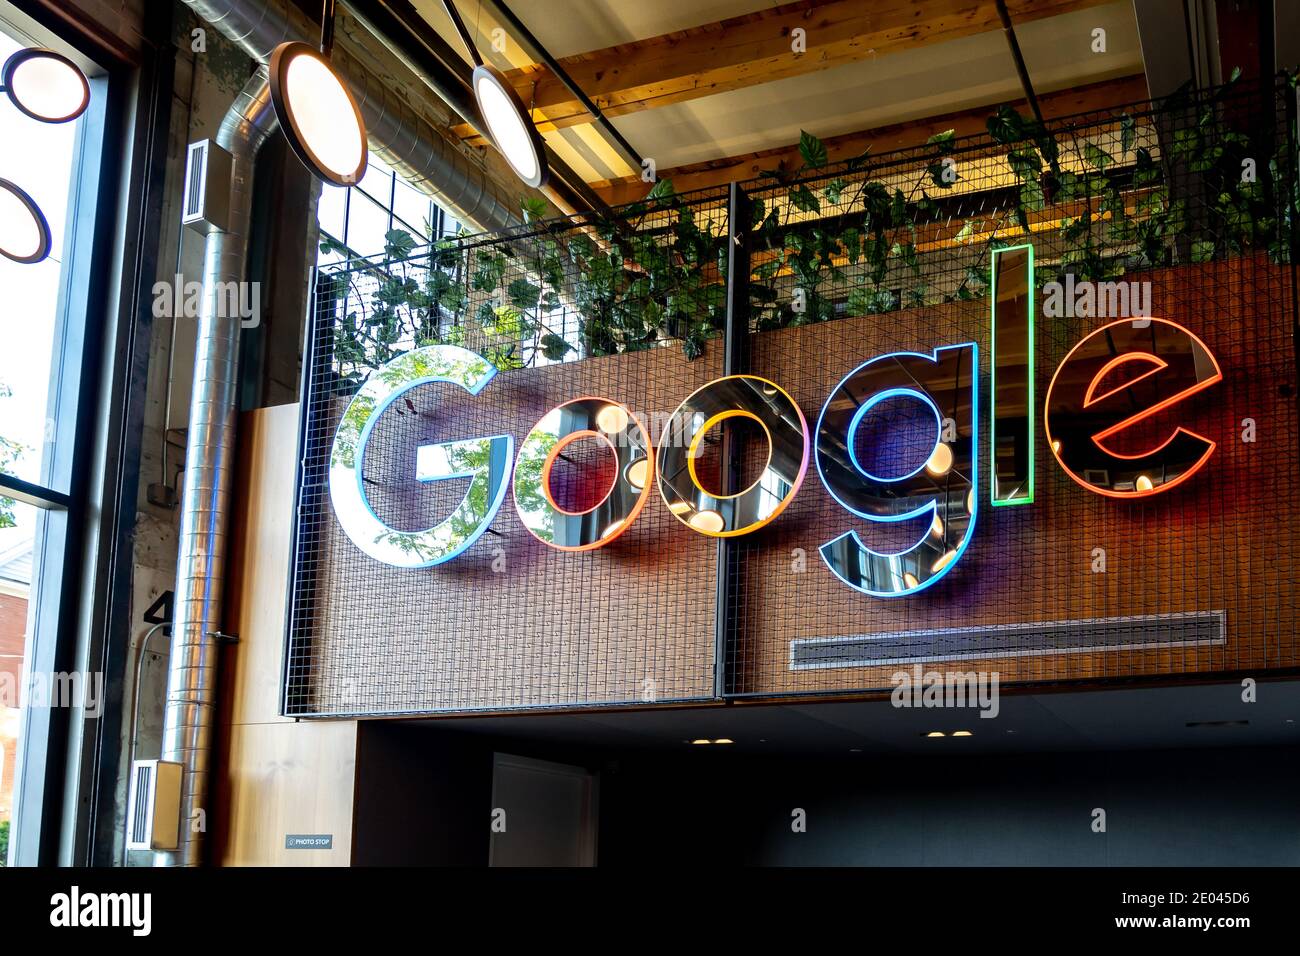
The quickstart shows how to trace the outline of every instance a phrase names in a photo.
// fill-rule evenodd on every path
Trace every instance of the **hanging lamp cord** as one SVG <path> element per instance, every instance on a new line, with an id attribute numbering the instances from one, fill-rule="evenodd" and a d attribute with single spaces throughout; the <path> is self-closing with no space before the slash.
<path id="1" fill-rule="evenodd" d="M 320 48 L 321 53 L 327 58 L 331 57 L 334 38 L 335 8 L 335 0 L 323 0 L 323 7 L 321 27 Z"/>
<path id="2" fill-rule="evenodd" d="M 444 7 L 455 28 L 466 48 L 475 66 L 479 67 L 483 66 L 483 61 L 466 28 L 452 0 L 443 0 Z"/>

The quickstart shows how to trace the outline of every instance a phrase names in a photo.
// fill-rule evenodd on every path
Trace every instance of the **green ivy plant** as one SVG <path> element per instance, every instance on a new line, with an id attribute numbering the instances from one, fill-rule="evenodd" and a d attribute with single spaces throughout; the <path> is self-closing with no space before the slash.
<path id="1" fill-rule="evenodd" d="M 752 326 L 759 331 L 984 296 L 990 287 L 990 252 L 1033 228 L 1046 239 L 1052 258 L 1037 273 L 1040 284 L 1069 271 L 1078 280 L 1111 280 L 1132 269 L 1202 262 L 1264 248 L 1275 262 L 1287 262 L 1297 193 L 1285 144 L 1259 158 L 1249 135 L 1231 127 L 1224 104 L 1239 74 L 1210 96 L 1183 89 L 1146 114 L 1117 116 L 1103 138 L 1103 123 L 1055 130 L 1002 105 L 986 121 L 987 136 L 1002 152 L 1010 184 L 969 214 L 953 193 L 961 144 L 952 129 L 932 136 L 905 167 L 894 157 L 877 163 L 868 152 L 832 167 L 825 143 L 805 130 L 799 138 L 800 169 L 767 171 L 751 198 L 749 294 Z M 526 229 L 491 240 L 443 241 L 421 248 L 405 230 L 390 231 L 381 261 L 359 260 L 326 277 L 323 292 L 336 307 L 334 361 L 341 375 L 355 380 L 405 349 L 440 342 L 472 346 L 502 368 L 649 349 L 675 340 L 692 360 L 725 325 L 727 230 L 712 206 L 676 196 L 671 180 L 662 178 L 641 201 L 582 220 L 546 219 L 547 205 L 538 197 L 520 200 Z M 917 243 L 922 227 L 945 228 L 946 259 L 932 268 Z M 1175 131 L 1157 158 L 1141 140 L 1144 130 L 1167 119 Z M 1245 159 L 1264 158 L 1254 182 L 1241 175 Z M 326 238 L 322 251 L 346 251 Z"/>
<path id="2" fill-rule="evenodd" d="M 476 244 L 446 240 L 417 251 L 415 236 L 402 229 L 389 232 L 379 261 L 350 259 L 344 269 L 326 273 L 319 293 L 335 314 L 334 362 L 341 376 L 358 382 L 368 371 L 407 349 L 441 342 L 475 347 L 501 369 L 519 368 L 539 360 L 560 361 L 578 351 L 588 357 L 649 348 L 669 340 L 679 340 L 689 359 L 701 355 L 706 340 L 721 329 L 725 321 L 726 263 L 725 224 L 711 220 L 700 221 L 695 207 L 675 196 L 670 180 L 660 180 L 643 201 L 582 224 L 545 218 L 542 201 L 525 199 L 520 204 L 530 231 Z M 349 254 L 336 240 L 324 237 L 321 251 Z"/>
<path id="3" fill-rule="evenodd" d="M 967 300 L 983 294 L 990 282 L 987 254 L 971 258 L 951 288 L 935 289 L 918 246 L 918 229 L 944 219 L 939 196 L 962 180 L 952 157 L 958 145 L 953 129 L 929 137 L 914 170 L 898 185 L 899 176 L 874 178 L 869 151 L 842 164 L 839 175 L 817 174 L 828 154 L 824 145 L 808 132 L 801 133 L 800 152 L 804 166 L 793 175 L 778 171 L 764 174 L 778 184 L 754 205 L 756 259 L 751 277 L 751 305 L 759 331 L 828 320 L 839 314 L 872 315 L 939 301 Z M 987 222 L 983 215 L 967 217 L 953 235 L 954 244 L 970 244 Z M 779 291 L 778 277 L 794 290 Z"/>

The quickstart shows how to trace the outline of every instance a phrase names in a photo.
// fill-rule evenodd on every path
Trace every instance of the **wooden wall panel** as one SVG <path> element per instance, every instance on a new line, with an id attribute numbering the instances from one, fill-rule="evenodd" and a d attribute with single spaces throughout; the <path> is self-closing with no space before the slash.
<path id="1" fill-rule="evenodd" d="M 222 866 L 345 866 L 351 863 L 357 726 L 355 721 L 287 722 L 233 725 L 221 729 L 229 741 L 220 773 L 223 779 L 222 822 L 226 835 L 215 861 Z M 329 849 L 287 849 L 286 836 L 291 835 L 328 835 L 333 839 Z"/>
<path id="2" fill-rule="evenodd" d="M 300 680 L 291 703 L 305 713 L 396 713 L 698 699 L 712 695 L 716 551 L 715 541 L 688 531 L 667 511 L 656 490 L 629 531 L 598 550 L 575 553 L 550 549 L 528 533 L 518 519 L 510 492 L 488 532 L 454 561 L 419 571 L 392 567 L 366 556 L 342 533 L 322 488 L 304 520 L 318 534 L 312 578 L 304 577 L 304 624 L 312 639 L 296 641 L 289 664 Z M 623 401 L 651 432 L 689 393 L 719 375 L 720 349 L 689 362 L 676 346 L 541 368 L 502 372 L 476 397 L 444 384 L 415 388 L 385 412 L 375 427 L 367 453 L 367 490 L 376 513 L 396 529 L 427 528 L 452 510 L 464 492 L 464 482 L 419 483 L 413 480 L 418 445 L 474 436 L 512 435 L 517 448 L 533 425 L 555 406 L 582 395 Z M 570 489 L 581 501 L 609 479 L 594 455 L 585 466 L 575 460 Z M 566 456 L 578 460 L 594 441 L 568 447 Z"/>
<path id="3" fill-rule="evenodd" d="M 820 560 L 818 546 L 853 528 L 871 545 L 871 528 L 833 503 L 812 469 L 801 495 L 774 525 L 744 540 L 741 575 L 733 585 L 742 613 L 734 654 L 741 693 L 772 694 L 887 688 L 899 666 L 791 670 L 791 639 L 1193 611 L 1226 611 L 1226 644 L 1215 647 L 1169 647 L 960 661 L 959 670 L 998 670 L 1004 682 L 1082 680 L 1300 665 L 1297 640 L 1300 618 L 1291 562 L 1300 544 L 1300 517 L 1291 503 L 1300 493 L 1295 354 L 1290 332 L 1289 280 L 1284 269 L 1258 257 L 1132 275 L 1152 282 L 1152 314 L 1179 322 L 1202 338 L 1221 362 L 1225 381 L 1153 419 L 1161 429 L 1180 422 L 1219 443 L 1212 459 L 1196 477 L 1166 493 L 1137 501 L 1116 501 L 1088 492 L 1066 477 L 1047 449 L 1040 412 L 1053 372 L 1072 345 L 1108 319 L 1037 317 L 1037 496 L 1034 505 L 1008 508 L 988 507 L 988 300 L 762 333 L 753 339 L 753 371 L 775 377 L 797 398 L 811 423 L 836 383 L 855 366 L 879 354 L 976 341 L 981 352 L 980 506 L 974 540 L 953 570 L 938 584 L 912 597 L 882 600 L 857 593 L 835 579 Z M 1242 443 L 1242 421 L 1250 417 L 1257 423 L 1257 442 Z M 1091 571 L 1094 548 L 1105 548 L 1107 572 Z M 792 571 L 795 548 L 807 554 L 807 572 Z"/>
<path id="4" fill-rule="evenodd" d="M 299 406 L 295 404 L 257 410 L 241 416 L 227 579 L 226 626 L 240 641 L 223 650 L 217 751 L 214 763 L 215 812 L 211 858 L 220 865 L 349 865 L 351 855 L 357 728 L 356 721 L 302 722 L 278 716 L 292 527 Z M 287 834 L 331 834 L 331 849 L 285 849 Z"/>

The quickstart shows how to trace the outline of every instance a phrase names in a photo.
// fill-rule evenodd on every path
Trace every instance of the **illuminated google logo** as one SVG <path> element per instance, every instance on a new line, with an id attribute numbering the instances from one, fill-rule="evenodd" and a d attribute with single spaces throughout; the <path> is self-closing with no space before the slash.
<path id="1" fill-rule="evenodd" d="M 512 482 L 514 505 L 524 527 L 546 546 L 568 552 L 606 547 L 634 523 L 656 489 L 668 510 L 691 531 L 714 537 L 746 536 L 777 518 L 800 490 L 812 459 L 824 489 L 850 514 L 871 523 L 915 521 L 926 529 L 910 548 L 888 553 L 870 549 L 853 529 L 821 545 L 818 551 L 832 573 L 857 591 L 879 597 L 901 597 L 930 587 L 954 567 L 972 539 L 979 505 L 979 363 L 976 343 L 968 342 L 921 352 L 895 352 L 871 358 L 850 371 L 828 395 L 811 433 L 800 407 L 779 384 L 755 375 L 731 375 L 711 381 L 682 400 L 664 431 L 684 438 L 654 447 L 645 427 L 625 404 L 598 396 L 575 397 L 542 416 L 516 449 L 506 433 L 418 447 L 414 478 L 422 482 L 468 479 L 468 488 L 450 516 L 422 531 L 398 531 L 379 519 L 370 506 L 362 476 L 368 439 L 383 410 L 411 389 L 430 383 L 449 383 L 477 396 L 498 372 L 487 359 L 457 345 L 432 345 L 404 354 L 372 373 L 344 410 L 330 457 L 329 486 L 336 517 L 352 542 L 373 559 L 402 568 L 427 568 L 455 559 L 490 527 Z M 1140 453 L 1111 446 L 1141 422 L 1223 379 L 1211 351 L 1192 332 L 1169 320 L 1148 317 L 1115 321 L 1096 329 L 1074 347 L 1056 369 L 1043 406 L 1044 428 L 1053 456 L 1069 477 L 1092 492 L 1116 498 L 1135 498 L 1169 491 L 1205 466 L 1216 443 L 1181 426 L 1171 426 Z M 859 432 L 871 411 L 890 399 L 914 402 L 934 417 L 933 445 L 923 464 L 903 474 L 876 474 L 859 456 Z M 1010 332 L 1024 337 L 1025 372 L 1011 386 L 1028 415 L 1002 421 L 991 412 L 994 459 L 1008 429 L 1020 429 L 1029 449 L 1027 474 L 1012 482 L 995 473 L 989 485 L 994 506 L 1033 503 L 1033 430 L 1032 307 L 1019 324 L 999 323 L 996 284 L 993 296 L 994 403 L 1007 400 L 1006 382 L 998 391 L 996 354 Z M 733 417 L 755 421 L 765 435 L 768 457 L 757 480 L 735 495 L 715 495 L 704 487 L 696 470 L 706 434 Z M 585 439 L 602 440 L 614 457 L 616 472 L 601 502 L 583 511 L 564 510 L 551 495 L 551 469 L 569 444 Z"/>

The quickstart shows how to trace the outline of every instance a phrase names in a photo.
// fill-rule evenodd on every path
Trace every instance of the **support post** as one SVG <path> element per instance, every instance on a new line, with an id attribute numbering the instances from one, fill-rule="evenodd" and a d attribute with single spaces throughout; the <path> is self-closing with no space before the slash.
<path id="1" fill-rule="evenodd" d="M 728 205 L 728 236 L 726 312 L 723 340 L 723 376 L 742 374 L 748 370 L 750 239 L 752 206 L 749 197 L 739 185 L 733 182 L 730 186 Z M 720 699 L 731 694 L 728 653 L 735 633 L 736 609 L 731 589 L 738 572 L 739 546 L 733 538 L 718 538 L 718 566 L 716 589 L 714 695 Z M 737 494 L 743 444 L 724 426 L 721 433 L 720 476 L 723 494 Z"/>

